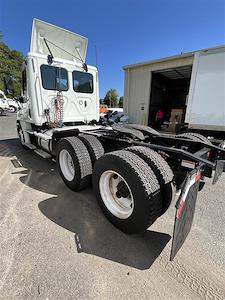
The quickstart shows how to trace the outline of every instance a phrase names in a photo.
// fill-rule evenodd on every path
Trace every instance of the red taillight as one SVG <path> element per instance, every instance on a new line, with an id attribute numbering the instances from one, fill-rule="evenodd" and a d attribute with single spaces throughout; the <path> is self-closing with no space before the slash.
<path id="1" fill-rule="evenodd" d="M 196 175 L 195 180 L 195 182 L 200 181 L 202 178 L 201 172 L 200 174 Z"/>
<path id="2" fill-rule="evenodd" d="M 213 151 L 209 151 L 207 155 L 208 157 L 209 158 L 213 158 L 215 155 Z"/>

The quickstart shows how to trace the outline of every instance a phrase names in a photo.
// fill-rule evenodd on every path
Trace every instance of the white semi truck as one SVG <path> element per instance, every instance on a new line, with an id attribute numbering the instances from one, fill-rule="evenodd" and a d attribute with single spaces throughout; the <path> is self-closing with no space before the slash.
<path id="1" fill-rule="evenodd" d="M 137 233 L 145 230 L 168 209 L 177 191 L 180 195 L 177 200 L 173 243 L 171 254 L 171 260 L 180 248 L 189 232 L 191 227 L 198 190 L 204 186 L 204 176 L 213 177 L 214 184 L 223 171 L 225 151 L 220 145 L 213 144 L 206 138 L 197 134 L 186 134 L 179 136 L 170 136 L 161 134 L 149 127 L 135 124 L 111 125 L 102 125 L 99 119 L 99 87 L 98 72 L 96 68 L 86 64 L 87 39 L 79 35 L 36 19 L 33 22 L 30 52 L 26 56 L 22 71 L 22 95 L 19 99 L 23 106 L 17 113 L 17 128 L 20 141 L 23 146 L 34 151 L 42 157 L 56 160 L 61 177 L 67 186 L 74 191 L 81 190 L 92 182 L 93 188 L 100 207 L 108 219 L 117 227 L 127 233 Z M 6 85 L 5 89 L 10 90 Z"/>

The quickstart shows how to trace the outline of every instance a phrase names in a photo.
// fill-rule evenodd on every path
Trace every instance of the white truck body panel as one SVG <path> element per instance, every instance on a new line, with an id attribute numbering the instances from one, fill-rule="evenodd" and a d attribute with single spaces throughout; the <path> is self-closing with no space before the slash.
<path id="1" fill-rule="evenodd" d="M 185 122 L 189 124 L 189 128 L 193 128 L 211 130 L 218 130 L 225 131 L 225 48 L 221 48 L 195 53 L 195 55 L 191 79 Z"/>
<path id="2" fill-rule="evenodd" d="M 85 62 L 88 42 L 88 39 L 84 37 L 64 29 L 40 20 L 34 19 L 33 22 L 32 32 L 31 39 L 30 52 L 38 53 L 48 55 L 50 54 L 48 49 L 44 41 L 45 38 L 51 49 L 53 56 L 56 57 L 68 60 L 76 60 L 80 61 Z"/>

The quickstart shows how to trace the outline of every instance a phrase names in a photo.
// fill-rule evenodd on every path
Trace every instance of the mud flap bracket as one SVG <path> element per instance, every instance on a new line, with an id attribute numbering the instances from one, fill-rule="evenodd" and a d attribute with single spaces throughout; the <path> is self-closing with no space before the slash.
<path id="1" fill-rule="evenodd" d="M 222 173 L 223 173 L 225 164 L 225 160 L 217 160 L 216 164 L 215 171 L 212 184 L 215 184 L 218 180 Z"/>

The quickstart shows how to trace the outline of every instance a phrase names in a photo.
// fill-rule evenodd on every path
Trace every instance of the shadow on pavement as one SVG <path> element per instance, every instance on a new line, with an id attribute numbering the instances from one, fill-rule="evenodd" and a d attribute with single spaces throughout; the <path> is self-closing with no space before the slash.
<path id="1" fill-rule="evenodd" d="M 39 208 L 44 215 L 57 224 L 66 229 L 75 233 L 75 242 L 78 252 L 88 253 L 126 265 L 141 269 L 145 269 L 149 268 L 162 251 L 163 249 L 170 239 L 170 235 L 152 231 L 148 231 L 139 235 L 126 235 L 117 229 L 107 221 L 98 208 L 94 198 L 88 190 L 85 194 L 83 191 L 81 200 L 60 197 L 48 199 L 39 203 Z"/>
<path id="2" fill-rule="evenodd" d="M 21 164 L 26 170 L 20 170 L 15 168 L 14 174 L 21 174 L 20 180 L 33 189 L 47 193 L 50 198 L 38 203 L 39 209 L 45 216 L 56 224 L 74 233 L 74 242 L 77 249 L 78 253 L 87 253 L 142 270 L 149 268 L 160 254 L 170 239 L 170 235 L 149 230 L 142 234 L 136 235 L 127 235 L 115 228 L 104 216 L 100 209 L 90 188 L 78 193 L 73 192 L 66 187 L 62 181 L 56 170 L 56 164 L 49 160 L 44 160 L 30 150 L 23 149 L 19 144 L 17 139 L 4 141 L 5 147 L 9 149 L 4 151 L 6 155 L 15 155 Z M 2 150 L 0 142 L 0 156 L 4 155 Z M 31 174 L 29 180 L 27 181 L 28 174 Z"/>

